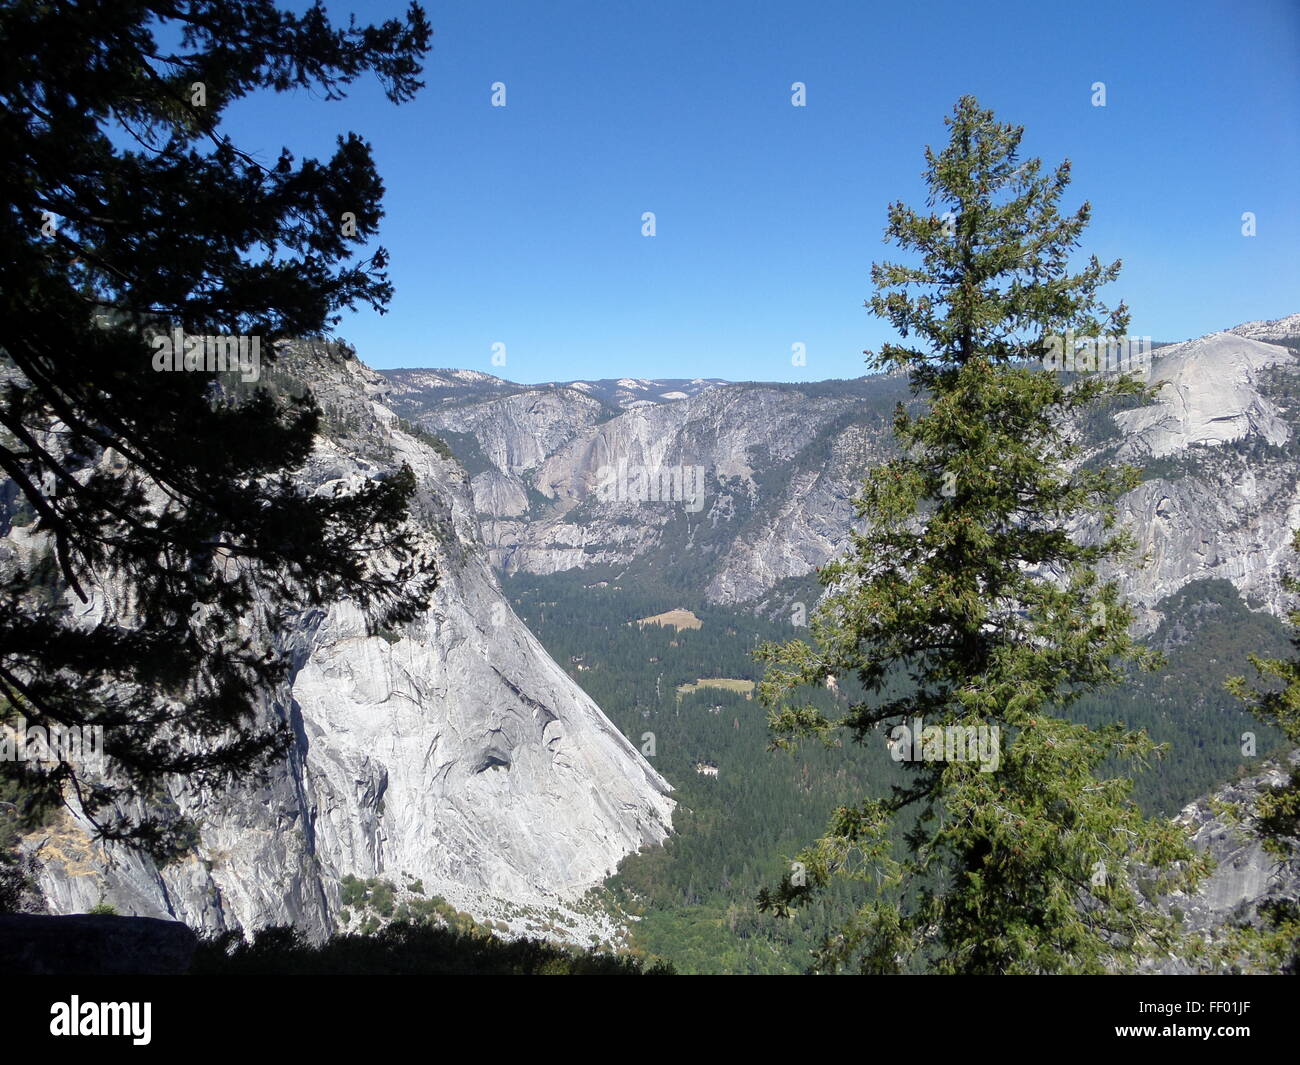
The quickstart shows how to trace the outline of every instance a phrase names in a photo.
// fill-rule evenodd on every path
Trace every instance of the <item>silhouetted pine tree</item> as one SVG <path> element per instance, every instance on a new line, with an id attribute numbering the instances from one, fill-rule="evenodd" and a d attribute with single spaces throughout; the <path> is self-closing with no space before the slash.
<path id="1" fill-rule="evenodd" d="M 171 773 L 211 786 L 262 766 L 284 744 L 284 728 L 256 724 L 255 695 L 284 676 L 286 662 L 273 646 L 277 602 L 300 608 L 350 596 L 389 624 L 414 615 L 432 587 L 433 573 L 404 522 L 414 482 L 409 469 L 346 494 L 308 494 L 291 476 L 311 450 L 321 415 L 310 397 L 285 401 L 214 372 L 155 372 L 150 334 L 179 327 L 188 335 L 257 336 L 266 362 L 280 339 L 319 335 L 339 320 L 338 310 L 363 303 L 382 310 L 391 295 L 382 248 L 361 258 L 380 221 L 382 188 L 367 142 L 350 132 L 327 161 L 295 160 L 287 149 L 265 167 L 221 132 L 224 109 L 256 90 L 320 89 L 331 100 L 365 71 L 376 74 L 394 104 L 413 97 L 431 32 L 419 5 L 379 25 L 332 26 L 320 3 L 296 16 L 265 0 L 22 3 L 0 8 L 0 177 L 4 206 L 0 216 L 0 468 L 7 527 L 21 516 L 52 551 L 44 571 L 9 553 L 0 590 L 0 713 L 33 726 L 104 726 L 111 781 L 92 780 L 69 765 L 23 766 L 27 788 L 75 795 L 106 836 L 168 846 L 179 830 L 165 815 L 121 815 L 116 802 L 131 794 L 149 798 Z M 257 615 L 256 636 L 240 638 L 237 621 Z"/>

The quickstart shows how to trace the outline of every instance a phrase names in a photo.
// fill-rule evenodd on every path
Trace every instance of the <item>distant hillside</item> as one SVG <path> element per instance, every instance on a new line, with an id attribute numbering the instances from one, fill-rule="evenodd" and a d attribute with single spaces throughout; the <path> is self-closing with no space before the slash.
<path id="1" fill-rule="evenodd" d="M 634 575 L 687 595 L 702 589 L 710 602 L 792 605 L 781 593 L 789 582 L 802 582 L 845 547 L 854 519 L 852 502 L 866 470 L 890 453 L 894 407 L 912 401 L 905 377 L 895 374 L 808 383 L 740 383 L 619 380 L 525 387 L 471 371 L 389 371 L 393 407 L 406 418 L 445 439 L 471 476 L 474 501 L 493 564 L 504 574 L 588 571 L 588 581 Z M 1300 521 L 1300 374 L 1300 314 L 1154 348 L 1148 379 L 1166 382 L 1154 404 L 1098 411 L 1077 428 L 1093 462 L 1128 461 L 1144 468 L 1144 483 L 1122 501 L 1121 516 L 1152 555 L 1152 565 L 1123 576 L 1147 632 L 1159 621 L 1158 602 L 1192 581 L 1219 578 L 1231 582 L 1253 608 L 1283 609 L 1277 574 L 1287 558 L 1290 529 Z M 618 464 L 653 472 L 700 468 L 704 506 L 601 495 Z"/>

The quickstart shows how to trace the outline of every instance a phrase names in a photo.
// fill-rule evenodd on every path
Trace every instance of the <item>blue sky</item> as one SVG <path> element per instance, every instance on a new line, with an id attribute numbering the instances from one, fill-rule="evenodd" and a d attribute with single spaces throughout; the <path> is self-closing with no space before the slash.
<path id="1" fill-rule="evenodd" d="M 435 35 L 419 99 L 394 107 L 369 79 L 332 104 L 306 93 L 249 98 L 229 110 L 226 125 L 239 144 L 271 161 L 285 144 L 299 156 L 329 156 L 336 134 L 352 128 L 370 140 L 388 191 L 383 232 L 397 293 L 385 317 L 366 309 L 346 317 L 339 330 L 372 366 L 466 367 L 526 382 L 624 376 L 797 380 L 864 374 L 863 350 L 890 338 L 890 329 L 865 311 L 871 262 L 893 254 L 881 239 L 889 201 L 923 205 L 922 147 L 946 140 L 942 119 L 963 92 L 1025 129 L 1025 153 L 1075 164 L 1067 207 L 1090 199 L 1095 215 L 1084 249 L 1126 264 L 1110 295 L 1130 303 L 1133 333 L 1170 341 L 1300 310 L 1300 3 L 1295 0 L 945 3 L 510 2 L 425 4 Z M 330 4 L 335 16 L 376 20 L 402 11 L 402 3 L 359 2 Z M 807 107 L 791 106 L 791 84 L 807 84 Z M 491 107 L 492 83 L 505 83 L 507 106 Z M 642 236 L 642 213 L 656 214 L 656 236 Z M 1092 106 L 1092 84 L 1106 85 L 1106 107 Z M 1257 236 L 1241 235 L 1245 211 L 1256 215 Z M 806 367 L 790 363 L 795 343 L 805 344 Z M 505 345 L 505 366 L 492 365 L 493 344 Z"/>

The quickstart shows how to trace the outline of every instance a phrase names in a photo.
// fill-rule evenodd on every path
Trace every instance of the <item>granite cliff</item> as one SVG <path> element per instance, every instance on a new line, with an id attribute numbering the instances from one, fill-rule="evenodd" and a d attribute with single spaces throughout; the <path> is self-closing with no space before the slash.
<path id="1" fill-rule="evenodd" d="M 424 615 L 398 630 L 372 634 L 362 613 L 347 601 L 295 614 L 277 639 L 294 658 L 290 682 L 265 696 L 262 712 L 292 723 L 294 748 L 263 784 L 214 797 L 194 795 L 178 783 L 162 801 L 200 827 L 193 852 L 161 867 L 138 852 L 92 843 L 84 826 L 71 816 L 28 839 L 47 908 L 54 913 L 80 912 L 104 903 L 124 914 L 176 918 L 201 931 L 293 924 L 318 937 L 339 926 L 341 878 L 386 878 L 403 894 L 436 895 L 461 910 L 519 932 L 551 925 L 550 935 L 582 942 L 613 935 L 612 920 L 580 900 L 630 852 L 661 841 L 671 829 L 671 789 L 573 681 L 555 664 L 506 603 L 478 540 L 478 527 L 463 469 L 432 442 L 407 433 L 385 403 L 386 380 L 347 355 L 316 349 L 287 352 L 283 365 L 312 386 L 329 425 L 300 479 L 317 493 L 410 464 L 420 484 L 414 514 L 437 561 L 441 581 Z"/>

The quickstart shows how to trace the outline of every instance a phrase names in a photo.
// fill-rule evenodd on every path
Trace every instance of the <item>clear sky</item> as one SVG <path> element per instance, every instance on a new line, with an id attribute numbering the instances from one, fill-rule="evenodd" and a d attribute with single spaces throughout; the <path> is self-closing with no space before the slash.
<path id="1" fill-rule="evenodd" d="M 1300 310 L 1300 0 L 1024 2 L 775 2 L 563 0 L 554 1 L 426 3 L 435 35 L 418 100 L 394 107 L 370 78 L 332 104 L 306 93 L 250 98 L 228 112 L 228 128 L 240 145 L 272 161 L 283 144 L 301 156 L 329 156 L 336 134 L 352 128 L 370 140 L 387 189 L 383 234 L 397 295 L 385 317 L 367 309 L 346 317 L 339 330 L 371 366 L 469 367 L 525 382 L 625 376 L 792 380 L 858 376 L 866 371 L 861 352 L 889 338 L 889 328 L 865 311 L 871 261 L 892 254 L 881 238 L 890 200 L 923 206 L 922 148 L 946 141 L 942 118 L 964 92 L 1026 130 L 1025 153 L 1075 163 L 1067 207 L 1090 199 L 1095 215 L 1084 249 L 1126 262 L 1112 295 L 1131 304 L 1133 333 L 1171 341 Z M 403 3 L 330 2 L 335 17 L 376 20 L 402 11 Z M 795 81 L 806 84 L 806 107 L 790 104 Z M 491 106 L 494 82 L 506 85 L 506 107 Z M 642 236 L 642 214 L 655 213 L 656 236 Z M 795 343 L 805 344 L 806 367 L 791 365 Z M 1256 215 L 1256 236 L 1241 234 L 1246 211 Z M 1105 83 L 1106 107 L 1093 106 L 1093 85 Z M 505 365 L 492 365 L 493 344 L 505 345 Z"/>

